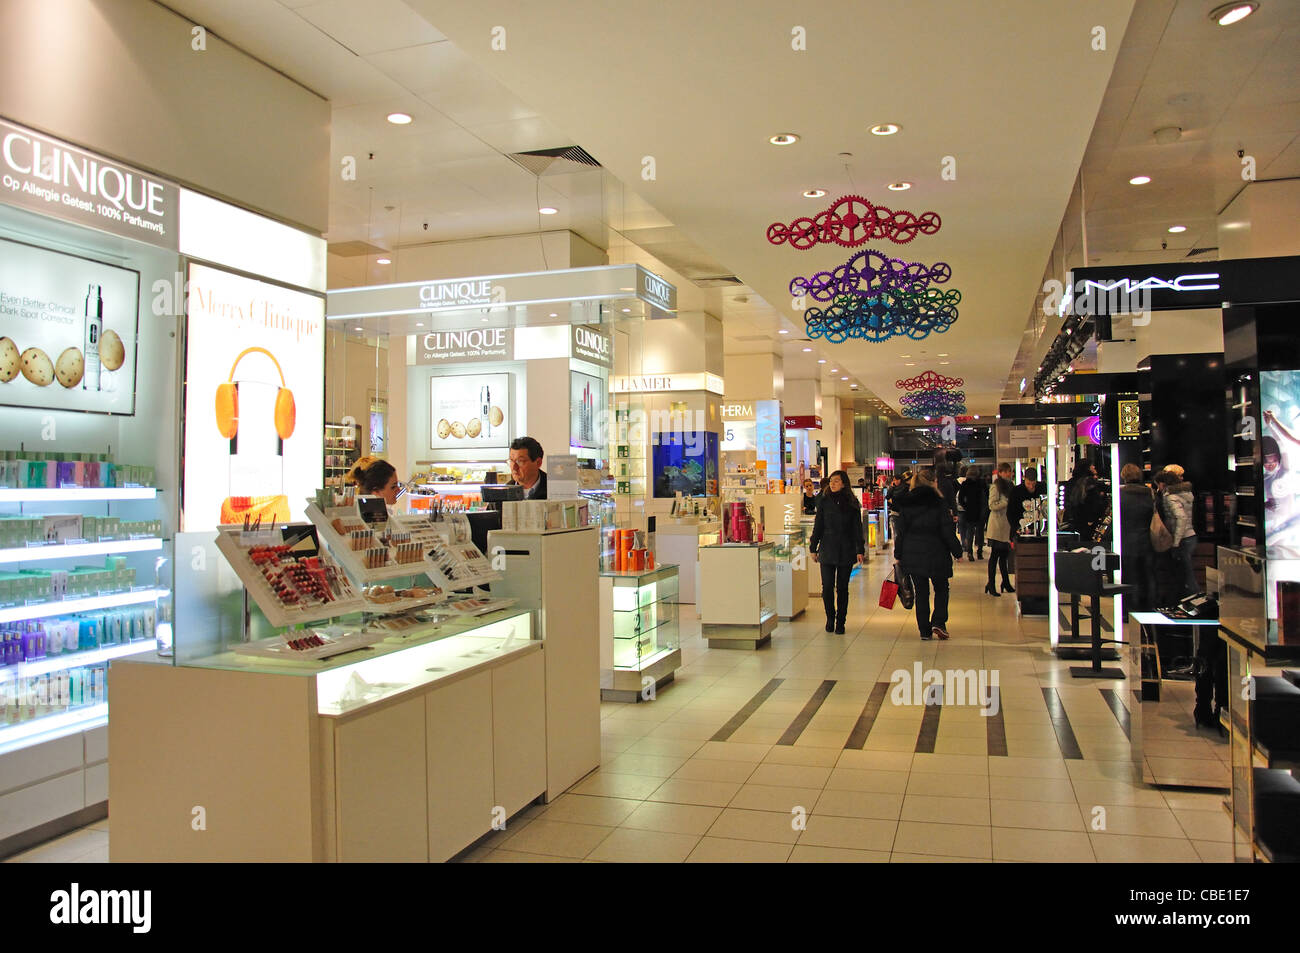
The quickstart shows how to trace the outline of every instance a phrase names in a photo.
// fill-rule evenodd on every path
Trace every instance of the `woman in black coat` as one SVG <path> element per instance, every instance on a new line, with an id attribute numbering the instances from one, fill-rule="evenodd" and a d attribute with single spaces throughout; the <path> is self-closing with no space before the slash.
<path id="1" fill-rule="evenodd" d="M 953 574 L 953 559 L 962 555 L 961 543 L 956 534 L 948 506 L 937 486 L 933 469 L 926 467 L 914 474 L 911 490 L 900 498 L 898 506 L 899 522 L 895 554 L 902 570 L 910 579 L 915 590 L 915 611 L 921 639 L 928 640 L 936 634 L 941 641 L 950 638 L 945 626 L 948 618 L 949 580 Z M 934 586 L 934 607 L 931 613 L 930 586 Z"/>
<path id="2" fill-rule="evenodd" d="M 1154 512 L 1155 500 L 1150 489 L 1142 480 L 1142 470 L 1130 462 L 1121 468 L 1120 509 L 1121 517 L 1122 573 L 1123 582 L 1137 587 L 1132 606 L 1133 610 L 1151 611 L 1156 605 L 1155 556 L 1151 541 L 1150 526 Z"/>
<path id="3" fill-rule="evenodd" d="M 849 580 L 854 564 L 866 561 L 861 508 L 844 471 L 838 469 L 830 475 L 826 488 L 817 501 L 813 531 L 809 546 L 813 559 L 821 568 L 823 601 L 827 619 L 825 631 L 843 635 L 845 631 Z"/>

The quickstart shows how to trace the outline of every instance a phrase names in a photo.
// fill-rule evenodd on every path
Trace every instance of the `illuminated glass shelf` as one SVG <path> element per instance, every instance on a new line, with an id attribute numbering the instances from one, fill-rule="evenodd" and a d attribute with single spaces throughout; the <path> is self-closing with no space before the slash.
<path id="1" fill-rule="evenodd" d="M 34 488 L 0 488 L 0 503 L 49 502 L 105 502 L 135 500 L 154 500 L 158 493 L 158 489 L 154 487 L 111 487 L 107 488 L 77 487 L 55 488 L 38 487 Z"/>
<path id="2" fill-rule="evenodd" d="M 101 608 L 109 608 L 150 603 L 168 594 L 168 590 L 156 588 L 143 589 L 87 596 L 81 596 L 19 606 L 0 608 L 0 623 L 20 621 L 70 614 Z"/>
<path id="3" fill-rule="evenodd" d="M 163 539 L 156 537 L 135 538 L 88 543 L 57 544 L 0 549 L 0 563 L 22 562 L 74 558 L 96 555 L 123 554 L 131 552 L 156 551 L 162 549 Z"/>

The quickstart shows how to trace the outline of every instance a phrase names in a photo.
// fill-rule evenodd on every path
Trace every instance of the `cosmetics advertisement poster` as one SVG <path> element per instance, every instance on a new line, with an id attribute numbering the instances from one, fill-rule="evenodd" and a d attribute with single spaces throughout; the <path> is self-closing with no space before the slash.
<path id="1" fill-rule="evenodd" d="M 137 328 L 139 301 L 139 273 L 133 270 L 0 238 L 0 404 L 20 407 L 129 415 L 134 414 Z"/>
<path id="2" fill-rule="evenodd" d="M 190 264 L 187 303 L 182 509 L 182 529 L 186 532 L 207 531 L 219 525 L 270 525 L 304 519 L 305 500 L 323 484 L 324 298 L 197 264 Z"/>
<path id="3" fill-rule="evenodd" d="M 607 385 L 598 377 L 571 371 L 570 416 L 571 430 L 570 443 L 572 447 L 591 449 L 604 449 L 605 443 Z"/>
<path id="4" fill-rule="evenodd" d="M 431 378 L 431 423 L 430 448 L 437 450 L 474 450 L 507 448 L 510 442 L 509 389 L 511 376 L 507 373 L 496 374 L 435 376 Z"/>

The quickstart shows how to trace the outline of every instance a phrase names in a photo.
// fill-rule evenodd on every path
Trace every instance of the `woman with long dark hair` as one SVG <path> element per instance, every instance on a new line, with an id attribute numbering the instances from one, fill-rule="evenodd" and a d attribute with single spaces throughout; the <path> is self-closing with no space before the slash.
<path id="1" fill-rule="evenodd" d="M 815 521 L 809 547 L 813 560 L 821 566 L 823 603 L 826 614 L 826 631 L 844 635 L 847 610 L 849 580 L 854 564 L 865 562 L 865 547 L 860 504 L 851 488 L 845 471 L 837 470 L 831 473 L 824 490 L 817 500 Z"/>
<path id="2" fill-rule="evenodd" d="M 1012 531 L 1007 512 L 1014 488 L 1011 479 L 1012 469 L 1009 463 L 1003 462 L 998 465 L 995 478 L 989 490 L 988 499 L 988 519 L 985 535 L 991 550 L 988 565 L 988 580 L 984 592 L 994 596 L 1001 596 L 994 584 L 996 567 L 1000 565 L 1002 579 L 1001 592 L 1014 592 L 1009 577 L 1009 556 Z"/>
<path id="3" fill-rule="evenodd" d="M 953 574 L 953 557 L 960 557 L 962 550 L 946 501 L 937 484 L 935 471 L 927 466 L 917 471 L 913 478 L 911 489 L 901 497 L 898 505 L 899 523 L 895 553 L 901 569 L 911 580 L 915 593 L 914 608 L 921 640 L 928 640 L 936 635 L 941 641 L 950 638 L 946 628 L 948 616 L 949 580 Z M 930 606 L 930 588 L 934 590 L 933 613 Z"/>
<path id="4" fill-rule="evenodd" d="M 347 474 L 348 481 L 358 487 L 358 495 L 382 497 L 389 506 L 395 505 L 402 489 L 395 468 L 387 461 L 377 457 L 367 456 L 357 461 Z"/>

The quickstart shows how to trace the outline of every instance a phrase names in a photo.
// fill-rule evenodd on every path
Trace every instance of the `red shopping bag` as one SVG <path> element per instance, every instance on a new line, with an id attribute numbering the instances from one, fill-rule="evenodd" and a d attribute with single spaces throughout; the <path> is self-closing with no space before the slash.
<path id="1" fill-rule="evenodd" d="M 886 578 L 882 583 L 879 600 L 880 607 L 892 610 L 896 602 L 899 590 L 898 583 L 891 578 Z"/>

